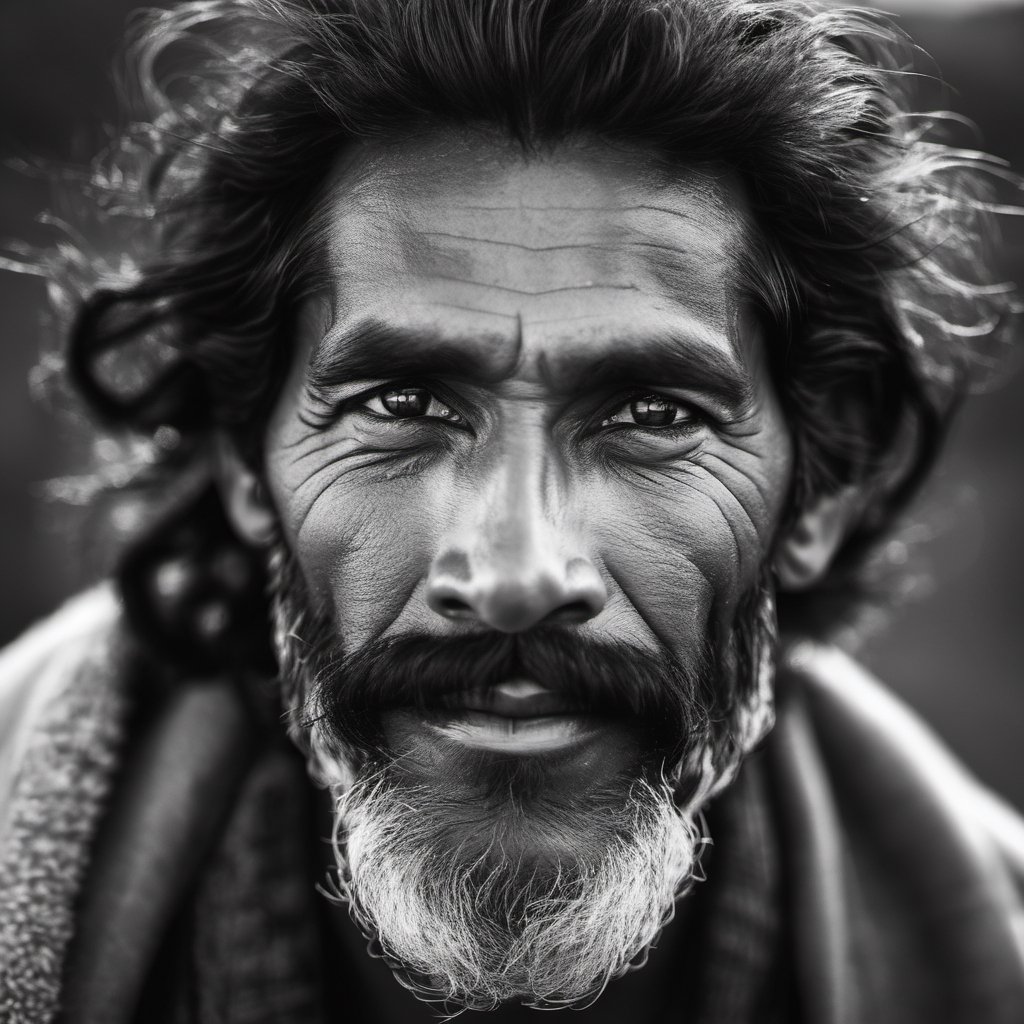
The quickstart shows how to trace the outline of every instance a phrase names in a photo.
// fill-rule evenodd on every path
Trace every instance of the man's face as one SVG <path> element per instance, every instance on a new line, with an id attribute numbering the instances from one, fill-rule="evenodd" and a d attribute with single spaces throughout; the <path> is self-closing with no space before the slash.
<path id="1" fill-rule="evenodd" d="M 330 296 L 309 305 L 300 319 L 297 356 L 267 433 L 267 478 L 307 615 L 319 621 L 319 652 L 293 698 L 366 711 L 373 728 L 353 735 L 320 725 L 319 758 L 353 762 L 329 778 L 387 777 L 384 800 L 413 806 L 438 826 L 421 840 L 433 853 L 522 879 L 591 859 L 597 866 L 634 825 L 636 788 L 672 781 L 706 797 L 760 728 L 757 680 L 732 678 L 759 660 L 738 658 L 735 639 L 767 601 L 758 588 L 787 493 L 793 455 L 757 328 L 744 297 L 739 268 L 750 230 L 741 194 L 729 180 L 666 167 L 642 152 L 592 143 L 529 156 L 503 142 L 438 134 L 419 141 L 366 146 L 338 169 L 329 209 Z M 730 735 L 709 753 L 716 710 Z M 657 899 L 670 902 L 682 879 L 668 879 Z M 503 894 L 506 923 L 516 899 Z M 631 700 L 642 679 L 651 693 Z"/>

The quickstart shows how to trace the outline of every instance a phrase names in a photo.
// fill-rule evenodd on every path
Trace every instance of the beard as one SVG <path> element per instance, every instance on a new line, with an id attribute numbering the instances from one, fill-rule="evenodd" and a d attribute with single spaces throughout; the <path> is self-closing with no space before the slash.
<path id="1" fill-rule="evenodd" d="M 413 995 L 449 1008 L 490 1009 L 508 1000 L 545 1008 L 588 1003 L 612 980 L 645 962 L 647 952 L 699 871 L 701 808 L 734 777 L 743 757 L 771 728 L 775 629 L 773 592 L 766 574 L 741 601 L 727 638 L 710 637 L 685 665 L 664 650 L 655 654 L 627 645 L 582 639 L 569 629 L 540 628 L 521 634 L 477 634 L 453 638 L 400 637 L 345 651 L 331 617 L 314 605 L 292 553 L 281 543 L 272 554 L 274 635 L 291 735 L 306 756 L 311 776 L 333 794 L 336 873 L 327 886 Z M 383 722 L 390 716 L 425 712 L 447 694 L 517 678 L 557 681 L 558 689 L 607 721 L 637 723 L 638 758 L 574 787 L 553 786 L 546 767 L 530 758 L 479 758 L 461 785 L 437 778 L 437 768 L 407 751 L 395 751 Z"/>

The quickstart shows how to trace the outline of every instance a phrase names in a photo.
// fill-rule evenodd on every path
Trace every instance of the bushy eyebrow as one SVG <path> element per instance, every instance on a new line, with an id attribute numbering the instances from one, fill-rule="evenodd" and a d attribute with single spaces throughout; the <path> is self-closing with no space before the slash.
<path id="1" fill-rule="evenodd" d="M 411 328 L 388 324 L 376 319 L 365 319 L 335 335 L 324 338 L 316 349 L 307 372 L 307 382 L 313 389 L 327 389 L 352 380 L 383 378 L 449 376 L 484 383 L 498 381 L 515 366 L 518 346 L 514 335 L 478 334 L 468 337 L 448 334 L 432 328 Z"/>
<path id="2" fill-rule="evenodd" d="M 572 392 L 587 388 L 600 388 L 637 384 L 655 388 L 662 387 L 683 388 L 703 394 L 725 409 L 735 411 L 747 409 L 754 398 L 754 383 L 746 367 L 717 347 L 689 336 L 684 340 L 676 333 L 645 333 L 637 338 L 619 336 L 619 344 L 609 343 L 596 358 L 547 360 L 547 373 L 559 391 Z"/>
<path id="3" fill-rule="evenodd" d="M 369 318 L 321 341 L 307 371 L 308 386 L 322 392 L 354 380 L 449 377 L 480 384 L 496 383 L 514 373 L 522 346 L 518 333 L 475 333 L 469 336 L 452 335 L 435 328 L 409 328 Z M 746 409 L 752 401 L 755 386 L 745 366 L 713 344 L 663 330 L 650 335 L 622 336 L 537 358 L 542 380 L 556 393 L 571 396 L 583 391 L 634 385 L 683 388 L 701 393 L 728 410 Z"/>

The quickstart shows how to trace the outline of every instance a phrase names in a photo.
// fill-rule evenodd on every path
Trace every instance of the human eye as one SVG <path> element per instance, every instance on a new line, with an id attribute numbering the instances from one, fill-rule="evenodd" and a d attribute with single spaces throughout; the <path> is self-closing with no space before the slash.
<path id="1" fill-rule="evenodd" d="M 382 419 L 392 420 L 403 419 L 424 419 L 439 420 L 458 425 L 465 424 L 463 417 L 427 387 L 417 384 L 389 385 L 361 397 L 358 401 L 358 408 Z"/>
<path id="2" fill-rule="evenodd" d="M 650 430 L 659 430 L 667 428 L 685 428 L 694 426 L 702 420 L 697 410 L 687 402 L 656 393 L 646 393 L 633 395 L 627 400 L 616 406 L 601 421 L 601 427 L 612 427 L 619 426 L 640 428 Z"/>

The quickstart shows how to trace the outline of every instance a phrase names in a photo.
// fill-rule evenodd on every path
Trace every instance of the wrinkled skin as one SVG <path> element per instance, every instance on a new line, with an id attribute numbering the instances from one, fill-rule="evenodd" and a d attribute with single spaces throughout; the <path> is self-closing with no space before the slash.
<path id="1" fill-rule="evenodd" d="M 328 299 L 305 310 L 297 358 L 267 435 L 267 478 L 288 545 L 296 555 L 314 601 L 330 612 L 343 643 L 352 650 L 374 639 L 410 634 L 440 636 L 484 628 L 514 633 L 544 622 L 692 660 L 712 627 L 727 633 L 738 598 L 753 585 L 768 554 L 786 497 L 792 456 L 788 432 L 765 365 L 762 339 L 747 308 L 738 261 L 750 229 L 736 185 L 705 173 L 669 171 L 647 155 L 592 143 L 526 157 L 507 145 L 482 138 L 435 136 L 424 140 L 366 147 L 339 167 L 330 205 L 329 266 L 335 285 Z M 395 722 L 395 745 L 419 749 L 430 771 L 448 771 L 414 720 Z M 416 385 L 419 416 L 396 416 L 375 390 Z M 610 772 L 629 760 L 622 736 L 610 736 L 597 762 Z M 634 403 L 660 399 L 651 414 Z"/>
<path id="2" fill-rule="evenodd" d="M 309 302 L 298 319 L 297 354 L 266 434 L 266 478 L 280 530 L 321 622 L 330 622 L 339 650 L 350 653 L 391 637 L 450 638 L 469 633 L 524 634 L 543 624 L 587 639 L 623 644 L 695 669 L 707 646 L 735 633 L 738 606 L 763 580 L 786 502 L 794 454 L 740 268 L 752 229 L 741 192 L 727 175 L 667 167 L 649 154 L 595 142 L 564 145 L 532 155 L 483 135 L 437 133 L 416 140 L 369 145 L 347 155 L 336 171 L 327 203 L 329 293 Z M 533 806 L 480 771 L 486 755 L 432 729 L 415 707 L 386 713 L 383 735 L 409 786 L 450 808 L 452 843 L 476 850 L 490 842 L 520 864 L 555 864 L 586 849 L 596 801 L 614 801 L 652 766 L 648 736 L 637 722 L 604 719 L 587 741 L 530 771 Z"/>
<path id="3" fill-rule="evenodd" d="M 662 644 L 686 662 L 713 622 L 727 629 L 738 597 L 752 585 L 767 554 L 785 501 L 792 458 L 789 436 L 764 362 L 763 341 L 745 307 L 738 259 L 749 230 L 740 193 L 729 180 L 665 169 L 648 156 L 593 144 L 525 158 L 504 142 L 437 136 L 421 141 L 367 147 L 338 170 L 330 222 L 330 269 L 336 285 L 329 302 L 308 311 L 298 342 L 300 351 L 267 435 L 268 480 L 288 540 L 314 597 L 333 613 L 340 636 L 354 649 L 374 638 L 410 633 L 442 636 L 469 629 L 525 630 L 544 619 L 653 650 Z M 422 382 L 428 376 L 434 397 L 424 416 L 395 418 L 371 392 L 383 385 Z M 675 421 L 667 426 L 637 425 L 630 400 L 653 392 L 674 405 Z M 310 359 L 338 382 L 314 390 L 309 383 Z M 419 369 L 397 372 L 396 347 L 400 347 Z"/>

